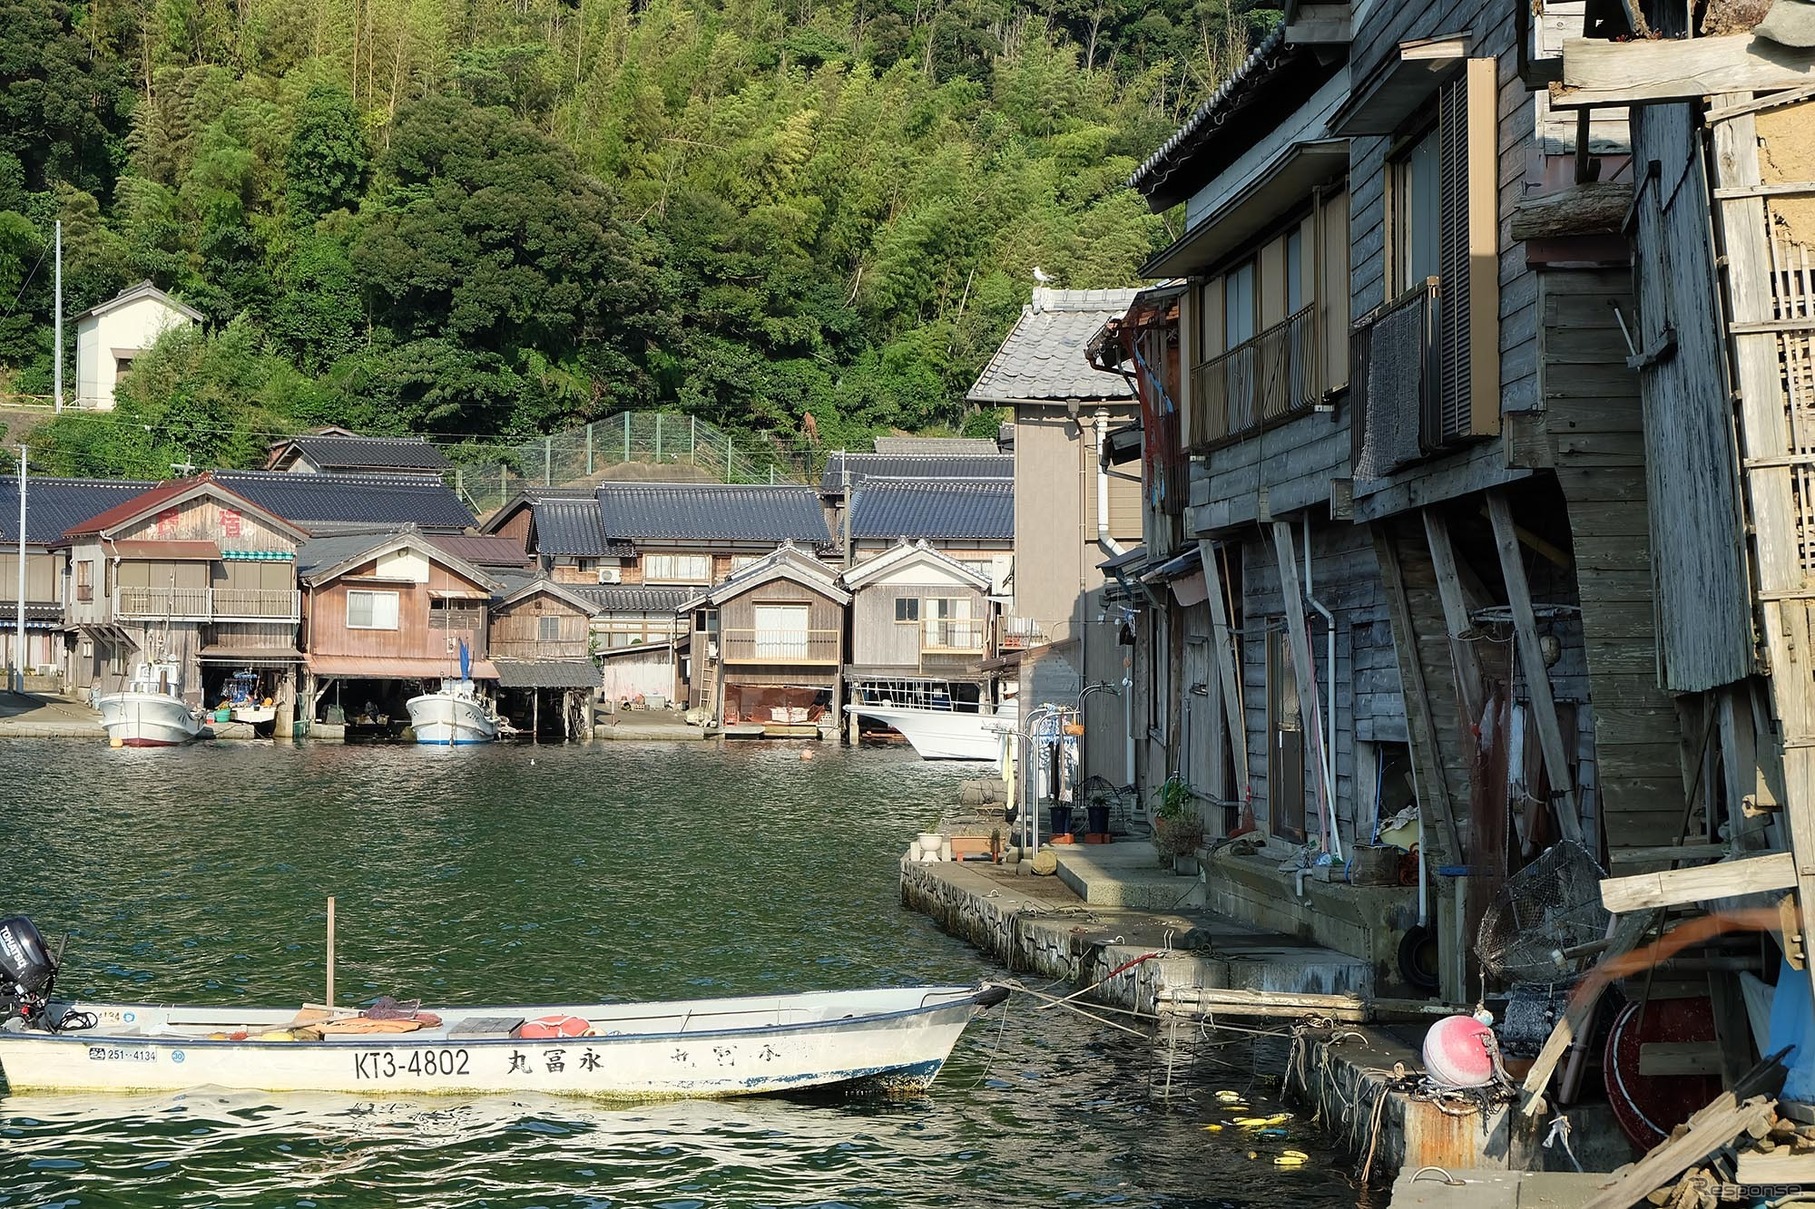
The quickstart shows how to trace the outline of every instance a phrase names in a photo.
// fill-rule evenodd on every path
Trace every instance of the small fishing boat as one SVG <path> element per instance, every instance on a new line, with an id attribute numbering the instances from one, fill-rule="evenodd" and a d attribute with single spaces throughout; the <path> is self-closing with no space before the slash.
<path id="1" fill-rule="evenodd" d="M 261 698 L 258 691 L 258 674 L 249 670 L 234 673 L 225 686 L 221 707 L 228 708 L 231 721 L 252 725 L 256 729 L 267 727 L 274 722 L 276 715 L 275 702 L 269 698 Z"/>
<path id="2" fill-rule="evenodd" d="M 406 703 L 416 743 L 422 744 L 461 745 L 491 742 L 499 737 L 501 722 L 488 701 L 477 694 L 472 680 L 448 681 L 437 691 L 410 698 Z"/>
<path id="3" fill-rule="evenodd" d="M 418 744 L 463 745 L 491 742 L 498 738 L 502 723 L 489 701 L 479 695 L 471 678 L 471 657 L 465 639 L 459 642 L 459 679 L 445 679 L 438 690 L 411 698 L 406 703 L 415 740 Z"/>
<path id="4" fill-rule="evenodd" d="M 1001 987 L 921 987 L 646 1003 L 419 1009 L 409 1004 L 365 1010 L 158 1006 L 59 1001 L 53 998 L 56 965 L 30 921 L 18 916 L 0 921 L 0 1069 L 12 1091 L 173 1091 L 207 1086 L 239 1090 L 478 1095 L 534 1092 L 619 1100 L 732 1097 L 833 1088 L 897 1093 L 924 1090 L 940 1070 L 972 1016 L 1007 996 Z"/>
<path id="5" fill-rule="evenodd" d="M 180 681 L 179 669 L 171 663 L 140 663 L 128 685 L 121 691 L 100 696 L 94 701 L 101 714 L 101 723 L 113 746 L 140 747 L 179 746 L 204 736 L 203 716 L 179 697 L 175 691 Z"/>
<path id="6" fill-rule="evenodd" d="M 1005 703 L 996 713 L 981 712 L 980 705 L 956 701 L 935 693 L 921 693 L 904 698 L 898 689 L 887 696 L 865 695 L 870 699 L 843 707 L 846 711 L 881 723 L 900 733 L 923 759 L 993 761 L 1002 758 L 1004 733 L 1014 731 L 1017 717 L 1013 701 Z"/>

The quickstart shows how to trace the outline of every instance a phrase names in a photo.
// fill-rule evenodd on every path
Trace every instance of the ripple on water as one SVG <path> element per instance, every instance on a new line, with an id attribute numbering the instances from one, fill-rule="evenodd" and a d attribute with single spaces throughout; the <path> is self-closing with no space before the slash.
<path id="1" fill-rule="evenodd" d="M 103 1000 L 299 1002 L 321 994 L 325 896 L 338 898 L 338 982 L 346 996 L 427 996 L 446 1002 L 549 1002 L 972 980 L 999 972 L 971 949 L 899 907 L 896 862 L 904 842 L 974 768 L 924 764 L 901 752 L 830 752 L 808 763 L 792 747 L 600 744 L 582 747 L 464 751 L 218 743 L 174 752 L 134 752 L 68 742 L 0 745 L 0 781 L 35 810 L 0 812 L 0 841 L 15 889 L 0 913 L 28 907 L 48 935 L 71 931 L 64 989 Z M 1149 1046 L 1069 1016 L 1012 1006 L 1006 1017 L 969 1031 L 930 1096 L 895 1102 L 750 1101 L 610 1107 L 543 1098 L 449 1101 L 195 1092 L 169 1096 L 0 1096 L 0 1205 L 465 1206 L 943 1206 L 951 1204 L 1354 1205 L 1356 1197 L 1315 1135 L 1295 1125 L 1285 1143 L 1327 1161 L 1285 1174 L 1201 1126 L 1218 1115 L 1207 1086 L 1181 1079 L 1169 1105 L 1154 1098 L 1165 1071 Z"/>

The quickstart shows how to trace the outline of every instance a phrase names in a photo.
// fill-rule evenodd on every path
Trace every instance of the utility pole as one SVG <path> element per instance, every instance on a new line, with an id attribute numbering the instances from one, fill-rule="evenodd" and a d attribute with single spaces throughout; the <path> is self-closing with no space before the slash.
<path id="1" fill-rule="evenodd" d="M 62 290 L 61 223 L 59 219 L 55 222 L 54 291 L 53 305 L 54 383 L 54 411 L 60 413 L 63 408 L 63 313 Z M 23 463 L 21 473 L 21 498 L 23 501 Z"/>
<path id="2" fill-rule="evenodd" d="M 19 502 L 18 539 L 17 555 L 18 563 L 15 642 L 13 663 L 15 668 L 14 691 L 23 695 L 24 689 L 26 559 L 26 512 L 28 447 L 21 443 L 17 477 L 17 486 Z"/>

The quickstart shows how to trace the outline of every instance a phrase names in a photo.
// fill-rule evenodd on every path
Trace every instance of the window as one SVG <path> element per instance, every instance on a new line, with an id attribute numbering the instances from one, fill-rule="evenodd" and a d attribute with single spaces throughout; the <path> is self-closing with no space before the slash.
<path id="1" fill-rule="evenodd" d="M 753 606 L 755 629 L 755 654 L 759 657 L 786 658 L 803 658 L 809 654 L 809 605 L 803 604 L 757 604 Z"/>
<path id="2" fill-rule="evenodd" d="M 1401 293 L 1441 274 L 1440 239 L 1441 177 L 1439 131 L 1433 126 L 1403 151 L 1389 166 L 1393 197 L 1394 293 Z"/>
<path id="3" fill-rule="evenodd" d="M 76 563 L 76 600 L 81 601 L 91 601 L 93 597 L 93 589 L 92 576 L 94 564 L 92 560 L 83 560 Z"/>
<path id="4" fill-rule="evenodd" d="M 538 640 L 542 643 L 559 643 L 562 638 L 562 617 L 558 615 L 544 615 L 538 618 Z"/>
<path id="5" fill-rule="evenodd" d="M 920 618 L 920 609 L 921 601 L 917 598 L 898 598 L 895 602 L 895 622 L 900 623 L 917 623 Z"/>
<path id="6" fill-rule="evenodd" d="M 474 631 L 481 628 L 483 606 L 480 601 L 459 599 L 431 599 L 429 609 L 430 628 L 434 630 L 451 630 Z M 394 624 L 390 626 L 374 626 L 369 628 L 397 628 Z M 388 593 L 391 597 L 395 600 L 395 593 Z"/>
<path id="7" fill-rule="evenodd" d="M 673 554 L 649 554 L 644 556 L 644 576 L 646 581 L 689 584 L 707 584 L 711 582 L 711 557 L 707 555 Z"/>
<path id="8" fill-rule="evenodd" d="M 347 615 L 346 624 L 348 629 L 368 629 L 397 630 L 399 626 L 399 593 L 388 591 L 353 591 L 347 592 Z"/>
<path id="9" fill-rule="evenodd" d="M 730 561 L 730 574 L 734 575 L 748 567 L 762 561 L 764 556 L 758 555 L 738 555 L 732 557 Z"/>
<path id="10" fill-rule="evenodd" d="M 1285 312 L 1289 316 L 1300 310 L 1305 304 L 1303 282 L 1303 228 L 1301 224 L 1291 229 L 1284 240 L 1285 302 Z"/>
<path id="11" fill-rule="evenodd" d="M 1225 349 L 1230 349 L 1254 337 L 1256 329 L 1255 263 L 1249 260 L 1228 272 L 1224 278 Z"/>

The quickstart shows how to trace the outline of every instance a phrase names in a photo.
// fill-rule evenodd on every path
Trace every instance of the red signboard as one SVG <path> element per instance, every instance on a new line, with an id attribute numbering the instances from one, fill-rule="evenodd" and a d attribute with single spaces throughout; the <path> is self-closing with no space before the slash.
<path id="1" fill-rule="evenodd" d="M 237 510 L 230 508 L 223 508 L 220 514 L 223 535 L 227 537 L 239 537 L 242 533 L 242 519 Z"/>
<path id="2" fill-rule="evenodd" d="M 156 532 L 159 539 L 171 537 L 175 532 L 179 515 L 178 509 L 173 506 L 163 509 L 158 513 L 156 521 Z"/>

